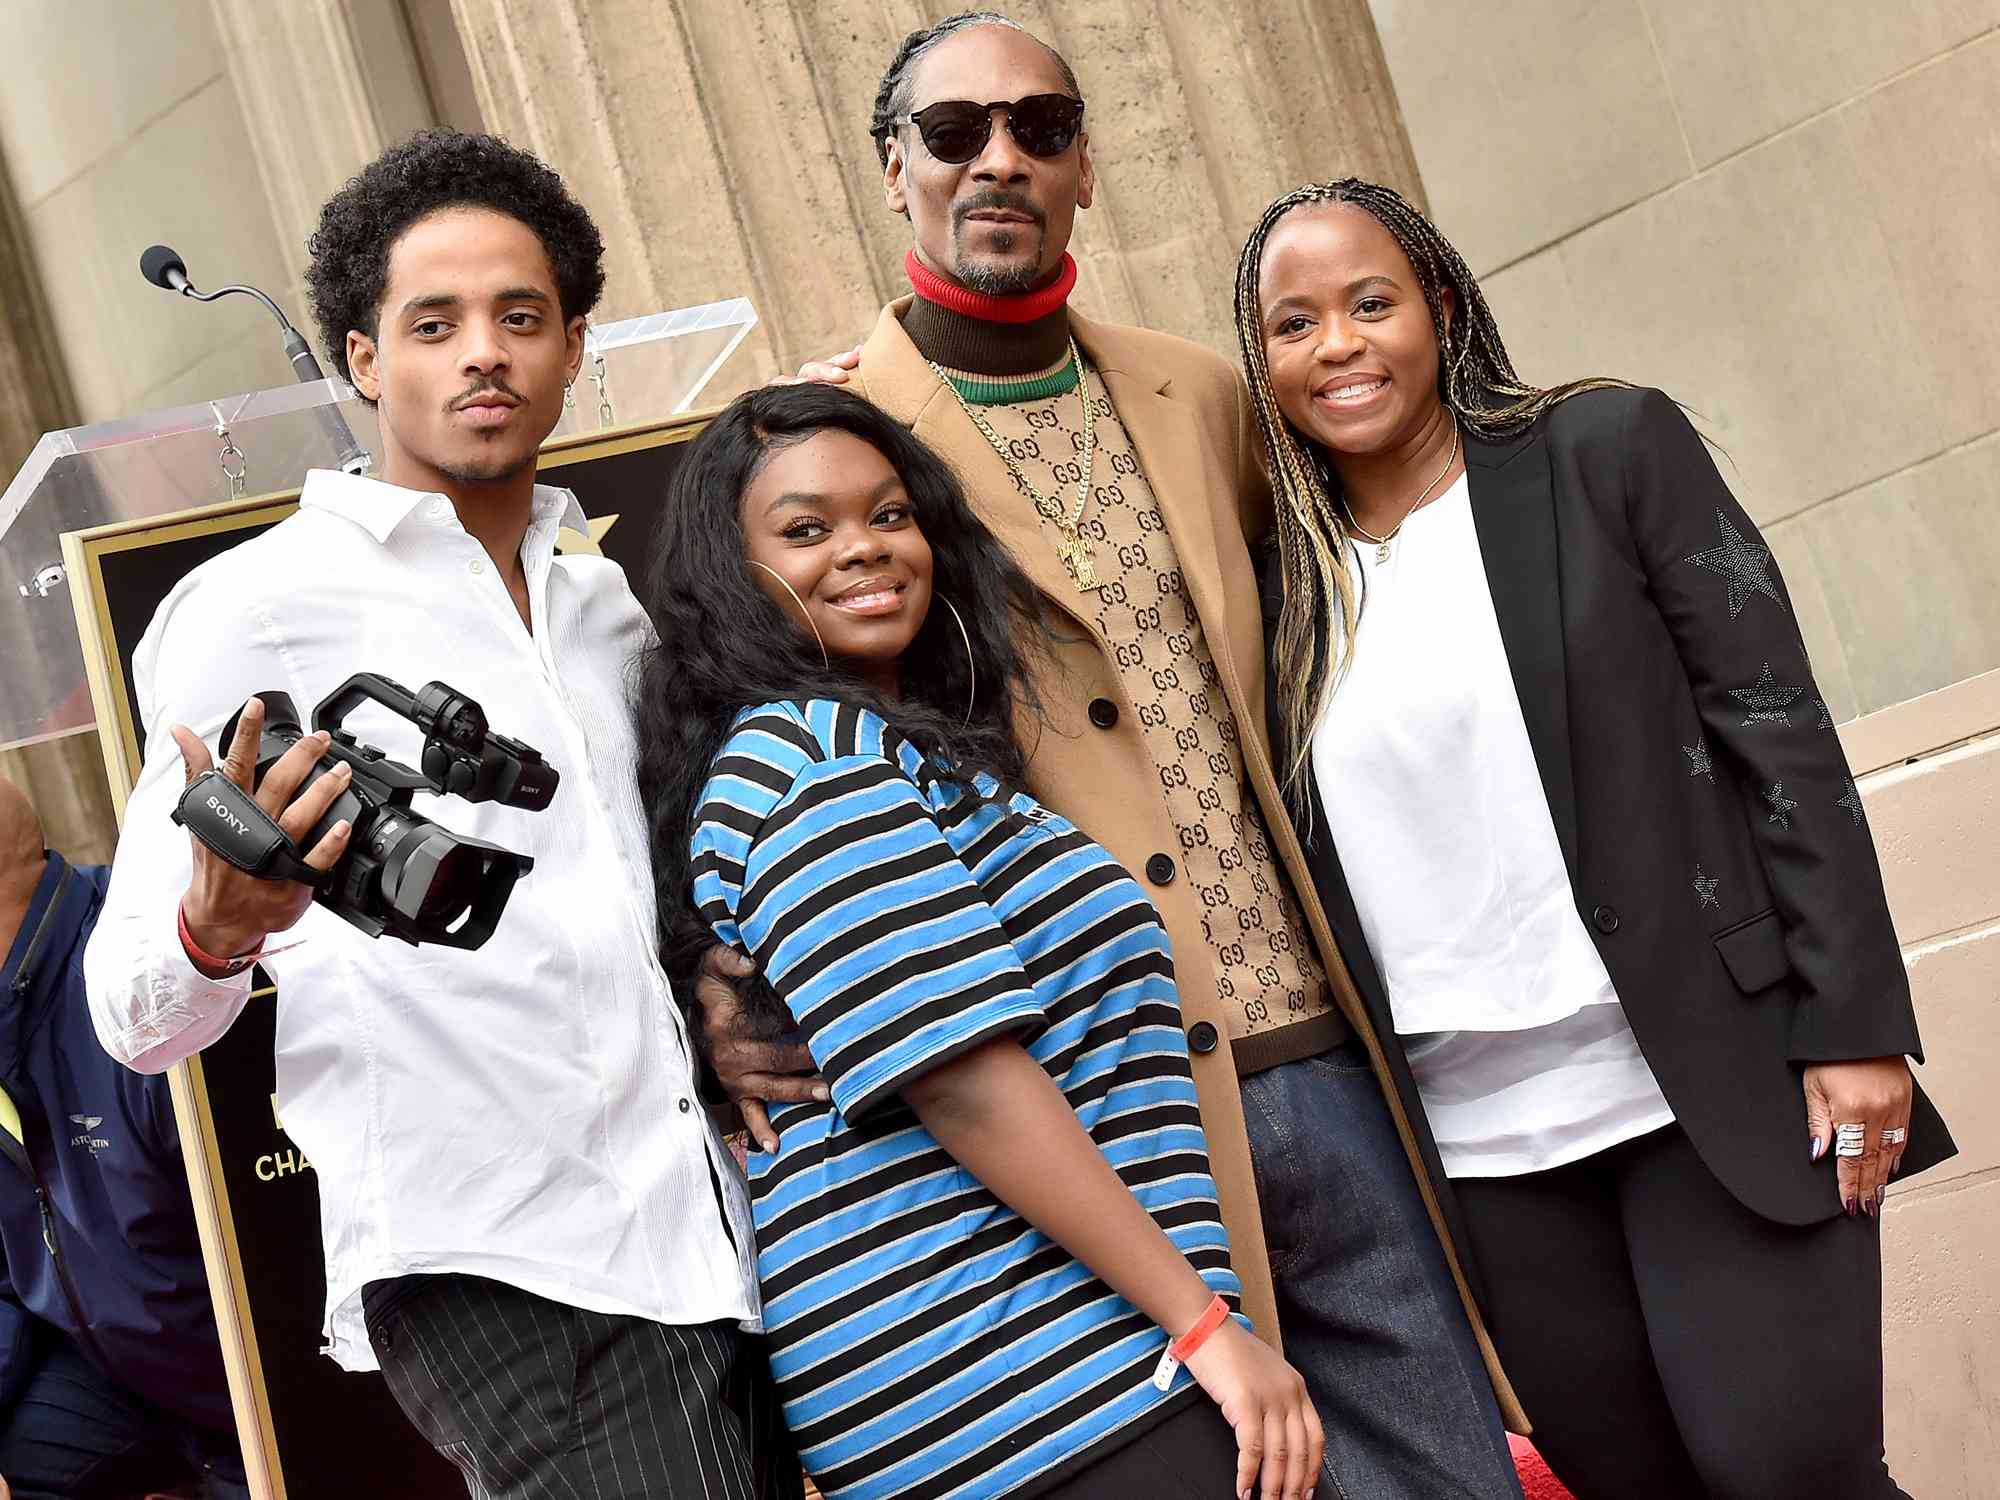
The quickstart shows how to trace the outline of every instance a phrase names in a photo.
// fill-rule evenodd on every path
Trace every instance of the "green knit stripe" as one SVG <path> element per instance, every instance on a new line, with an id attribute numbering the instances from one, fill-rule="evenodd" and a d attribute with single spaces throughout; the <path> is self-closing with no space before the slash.
<path id="1" fill-rule="evenodd" d="M 953 386 L 966 401 L 975 405 L 1007 404 L 1037 400 L 1066 393 L 1078 388 L 1078 374 L 1074 362 L 1066 362 L 1061 368 L 1045 375 L 1021 379 L 1002 379 L 979 377 L 965 377 L 955 373 L 947 375 Z"/>

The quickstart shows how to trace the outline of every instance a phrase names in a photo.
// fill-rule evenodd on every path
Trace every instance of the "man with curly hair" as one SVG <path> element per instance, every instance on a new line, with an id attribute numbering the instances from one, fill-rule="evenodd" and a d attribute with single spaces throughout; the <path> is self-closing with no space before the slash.
<path id="1" fill-rule="evenodd" d="M 557 529 L 585 527 L 573 495 L 534 483 L 538 449 L 558 419 L 603 282 L 599 231 L 550 169 L 491 137 L 429 131 L 388 151 L 327 202 L 311 243 L 310 295 L 328 351 L 381 418 L 377 478 L 314 470 L 292 518 L 189 573 L 161 605 L 133 661 L 147 753 L 86 967 L 91 1011 L 106 1050 L 141 1072 L 157 1072 L 220 1038 L 249 1001 L 253 959 L 278 979 L 277 1102 L 285 1127 L 319 1173 L 327 1288 L 326 1351 L 346 1370 L 381 1369 L 405 1414 L 483 1497 L 797 1494 L 799 1470 L 779 1427 L 761 1348 L 750 1220 L 739 1177 L 697 1096 L 688 1040 L 653 946 L 654 910 L 627 672 L 649 629 L 619 567 L 597 558 L 555 556 Z M 495 725 L 545 750 L 562 780 L 547 812 L 453 804 L 452 826 L 535 859 L 495 935 L 475 952 L 374 942 L 313 901 L 307 884 L 247 877 L 174 828 L 168 817 L 186 782 L 213 764 L 203 739 L 243 709 L 223 770 L 249 796 L 265 690 L 315 705 L 357 669 L 415 684 L 441 678 L 481 702 Z M 299 790 L 328 741 L 315 733 L 271 767 L 254 796 L 296 841 L 317 827 L 348 780 L 342 768 Z M 413 726 L 366 709 L 353 719 L 360 736 L 406 762 L 420 751 Z M 315 869 L 332 868 L 352 832 L 342 821 L 306 851 Z"/>

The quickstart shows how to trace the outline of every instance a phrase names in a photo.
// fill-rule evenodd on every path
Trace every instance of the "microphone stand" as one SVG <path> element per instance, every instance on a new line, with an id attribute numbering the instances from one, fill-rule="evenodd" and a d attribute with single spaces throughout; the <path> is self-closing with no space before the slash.
<path id="1" fill-rule="evenodd" d="M 284 350 L 300 384 L 326 380 L 310 346 L 276 302 L 260 289 L 245 285 L 229 285 L 207 293 L 195 290 L 177 256 L 155 270 L 142 259 L 142 269 L 148 280 L 196 301 L 208 303 L 233 294 L 247 295 L 261 302 L 281 326 Z M 372 456 L 358 442 L 336 406 L 324 404 L 315 408 L 316 416 L 334 449 L 338 468 L 347 474 L 364 475 L 372 465 Z"/>

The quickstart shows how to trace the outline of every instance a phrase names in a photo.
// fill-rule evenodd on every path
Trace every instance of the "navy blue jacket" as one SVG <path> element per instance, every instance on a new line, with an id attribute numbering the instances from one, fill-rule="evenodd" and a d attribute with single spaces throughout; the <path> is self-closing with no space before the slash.
<path id="1" fill-rule="evenodd" d="M 0 971 L 0 1084 L 19 1111 L 25 1144 L 0 1131 L 0 1409 L 12 1403 L 35 1358 L 36 1320 L 55 1326 L 117 1380 L 160 1408 L 218 1430 L 234 1430 L 225 1378 L 167 1078 L 134 1073 L 104 1053 L 86 1009 L 83 968 L 85 947 L 102 905 L 109 869 L 73 866 L 49 852 L 41 879 Z"/>

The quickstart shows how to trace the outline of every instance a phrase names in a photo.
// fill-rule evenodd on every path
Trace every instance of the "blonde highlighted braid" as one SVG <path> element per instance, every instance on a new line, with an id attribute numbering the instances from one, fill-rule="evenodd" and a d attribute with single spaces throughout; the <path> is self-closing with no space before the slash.
<path id="1" fill-rule="evenodd" d="M 1464 430 L 1493 439 L 1521 432 L 1557 403 L 1583 391 L 1623 386 L 1621 381 L 1593 378 L 1541 389 L 1517 377 L 1480 286 L 1453 245 L 1414 207 L 1390 187 L 1351 178 L 1302 186 L 1268 206 L 1242 250 L 1236 277 L 1235 319 L 1250 394 L 1266 450 L 1274 493 L 1284 598 L 1274 643 L 1286 795 L 1296 808 L 1304 803 L 1304 769 L 1313 732 L 1348 665 L 1363 603 L 1346 557 L 1341 490 L 1335 469 L 1323 446 L 1298 431 L 1283 416 L 1272 388 L 1262 329 L 1260 275 L 1263 251 L 1273 229 L 1290 211 L 1310 205 L 1351 204 L 1384 225 L 1409 260 L 1427 303 L 1440 350 L 1439 396 Z M 1443 291 L 1452 292 L 1458 315 L 1447 321 Z M 1337 611 L 1341 629 L 1329 628 Z"/>

